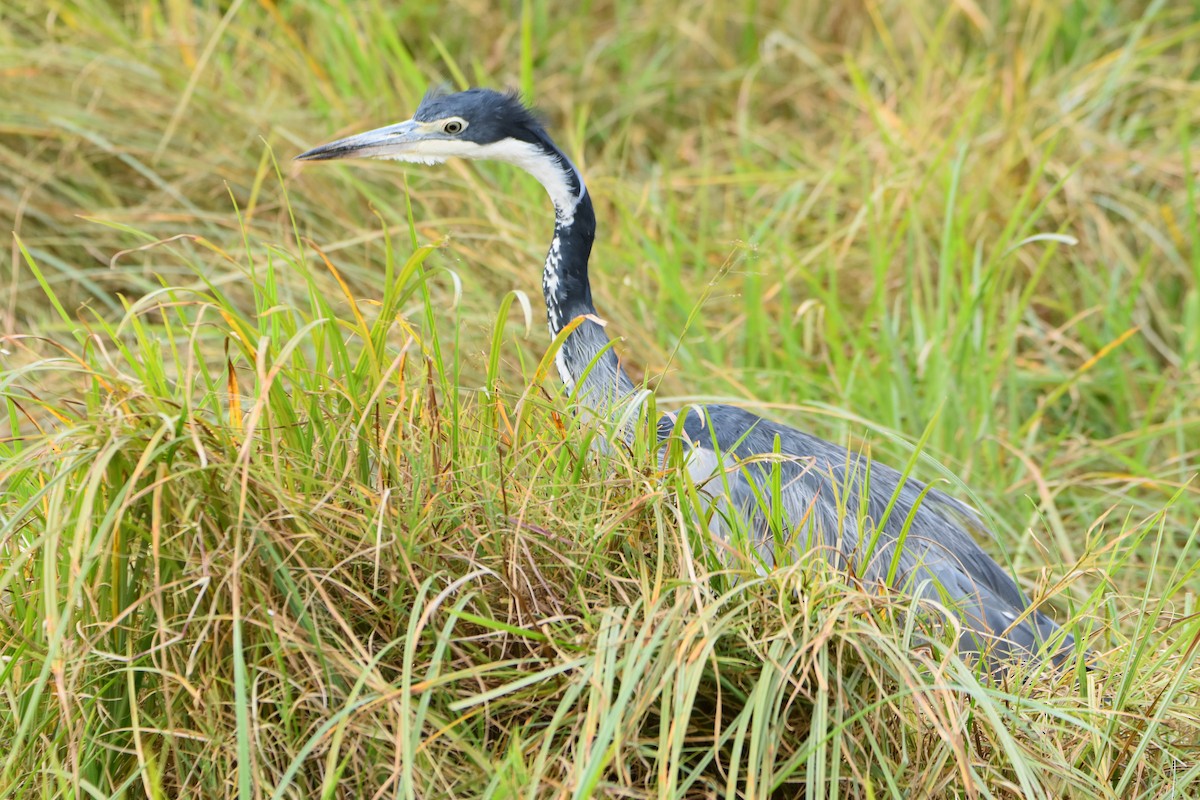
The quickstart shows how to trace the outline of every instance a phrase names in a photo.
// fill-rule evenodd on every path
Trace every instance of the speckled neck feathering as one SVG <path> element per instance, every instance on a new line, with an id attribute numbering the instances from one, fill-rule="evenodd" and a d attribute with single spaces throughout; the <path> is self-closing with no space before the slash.
<path id="1" fill-rule="evenodd" d="M 621 400 L 634 392 L 633 385 L 619 362 L 593 303 L 588 273 L 588 265 L 596 230 L 596 220 L 592 200 L 576 167 L 546 137 L 537 156 L 544 160 L 544 167 L 538 170 L 555 206 L 555 227 L 543 270 L 542 285 L 551 337 L 555 337 L 574 320 L 582 318 L 556 355 L 556 364 L 561 379 L 568 388 L 574 390 L 579 400 L 598 414 L 605 415 Z"/>
<path id="2" fill-rule="evenodd" d="M 865 582 L 888 585 L 913 597 L 921 614 L 954 615 L 960 652 L 980 655 L 991 670 L 1013 659 L 1048 657 L 1062 665 L 1075 648 L 1075 640 L 1030 602 L 1008 573 L 979 547 L 973 536 L 988 530 L 973 508 L 860 454 L 736 407 L 712 403 L 665 415 L 658 426 L 659 439 L 679 438 L 685 450 L 685 469 L 708 507 L 701 513 L 686 505 L 696 527 L 728 542 L 747 536 L 757 553 L 756 566 L 760 571 L 812 549 Z M 592 299 L 587 269 L 597 226 L 593 205 L 580 172 L 547 135 L 538 117 L 513 95 L 474 88 L 457 94 L 428 93 L 410 120 L 319 146 L 298 157 L 305 160 L 369 157 L 433 164 L 454 157 L 497 160 L 513 164 L 532 174 L 547 190 L 555 210 L 554 232 L 545 263 L 542 283 L 551 335 L 556 336 L 578 319 L 556 356 L 557 371 L 585 414 L 612 419 L 635 390 L 614 352 Z"/>

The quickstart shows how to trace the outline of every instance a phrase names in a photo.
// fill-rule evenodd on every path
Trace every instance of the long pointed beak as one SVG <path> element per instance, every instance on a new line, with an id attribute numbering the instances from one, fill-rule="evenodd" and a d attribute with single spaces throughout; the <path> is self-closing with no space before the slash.
<path id="1" fill-rule="evenodd" d="M 313 148 L 295 157 L 295 160 L 312 161 L 351 158 L 394 158 L 403 154 L 406 149 L 423 138 L 423 126 L 412 119 L 403 122 L 341 139 Z"/>

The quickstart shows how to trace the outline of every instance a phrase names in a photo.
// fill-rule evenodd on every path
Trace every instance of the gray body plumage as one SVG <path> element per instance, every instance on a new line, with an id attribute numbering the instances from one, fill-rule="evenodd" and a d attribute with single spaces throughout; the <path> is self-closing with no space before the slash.
<path id="1" fill-rule="evenodd" d="M 889 583 L 894 587 L 957 614 L 965 625 L 958 644 L 962 652 L 985 653 L 992 664 L 1017 656 L 1032 656 L 1059 632 L 1057 624 L 1036 608 L 1026 614 L 1029 602 L 1010 576 L 983 551 L 973 536 L 989 532 L 974 510 L 944 493 L 835 444 L 728 404 L 686 409 L 679 421 L 668 419 L 672 431 L 679 431 L 687 445 L 708 456 L 691 459 L 692 478 L 716 505 L 715 528 L 726 533 L 740 524 L 766 566 L 817 547 L 830 562 L 868 584 Z M 1068 636 L 1057 652 L 1064 653 L 1073 644 Z M 666 422 L 660 424 L 660 436 L 669 434 Z M 773 511 L 783 524 L 771 525 Z"/>
<path id="2" fill-rule="evenodd" d="M 1013 657 L 1033 657 L 1062 635 L 1051 656 L 1058 663 L 1073 649 L 1073 639 L 1030 603 L 1010 576 L 981 549 L 974 537 L 989 532 L 975 511 L 940 491 L 827 441 L 730 405 L 708 405 L 665 416 L 656 429 L 663 445 L 679 436 L 690 476 L 709 503 L 708 530 L 725 539 L 744 531 L 765 566 L 770 567 L 815 547 L 836 566 L 869 583 L 883 582 L 957 616 L 963 625 L 958 648 L 965 653 L 981 653 L 992 667 Z M 514 95 L 475 88 L 459 94 L 428 94 L 411 120 L 318 147 L 298 157 L 307 160 L 370 156 L 433 164 L 454 156 L 505 161 L 527 170 L 545 186 L 555 207 L 555 229 L 545 263 L 542 283 L 551 335 L 580 319 L 556 355 L 557 370 L 581 409 L 602 419 L 625 413 L 637 401 L 636 388 L 625 372 L 593 303 L 587 268 L 596 228 L 593 206 L 579 171 L 548 137 L 537 118 Z"/>

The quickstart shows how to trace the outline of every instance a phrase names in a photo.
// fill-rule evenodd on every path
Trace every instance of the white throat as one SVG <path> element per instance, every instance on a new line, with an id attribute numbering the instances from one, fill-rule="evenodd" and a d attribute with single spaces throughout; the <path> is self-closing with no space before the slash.
<path id="1" fill-rule="evenodd" d="M 546 153 L 534 144 L 510 138 L 485 145 L 476 145 L 476 151 L 467 157 L 502 161 L 513 164 L 532 175 L 547 190 L 559 221 L 568 224 L 573 220 L 575 210 L 581 200 L 584 185 L 582 179 L 574 165 L 556 155 Z M 580 190 L 577 194 L 567 179 L 566 168 L 574 172 Z"/>
<path id="2" fill-rule="evenodd" d="M 572 162 L 553 154 L 546 153 L 536 145 L 511 138 L 483 145 L 461 140 L 432 140 L 421 142 L 417 150 L 386 156 L 391 159 L 429 164 L 440 163 L 451 157 L 460 157 L 477 160 L 494 160 L 512 164 L 531 174 L 546 189 L 554 206 L 558 222 L 569 225 L 585 190 L 582 178 Z M 567 179 L 567 169 L 574 171 L 580 191 L 576 193 Z"/>

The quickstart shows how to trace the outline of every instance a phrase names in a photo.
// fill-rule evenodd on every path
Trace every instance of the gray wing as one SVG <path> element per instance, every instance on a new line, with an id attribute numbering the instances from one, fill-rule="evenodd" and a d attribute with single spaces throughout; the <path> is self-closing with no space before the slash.
<path id="1" fill-rule="evenodd" d="M 794 554 L 816 546 L 836 565 L 868 581 L 885 581 L 891 571 L 893 587 L 942 603 L 961 618 L 967 630 L 958 644 L 963 652 L 987 652 L 989 659 L 1034 655 L 1060 628 L 1037 609 L 1018 622 L 1030 603 L 1007 572 L 981 549 L 973 535 L 989 532 L 974 510 L 942 492 L 834 444 L 732 406 L 714 405 L 688 408 L 678 428 L 673 418 L 664 418 L 658 431 L 662 439 L 681 428 L 688 448 L 688 466 L 694 480 L 722 514 L 740 519 L 766 565 L 774 565 L 780 545 Z M 1058 663 L 1074 645 L 1068 635 L 1053 659 Z M 728 536 L 727 524 L 717 524 L 718 533 Z"/>

